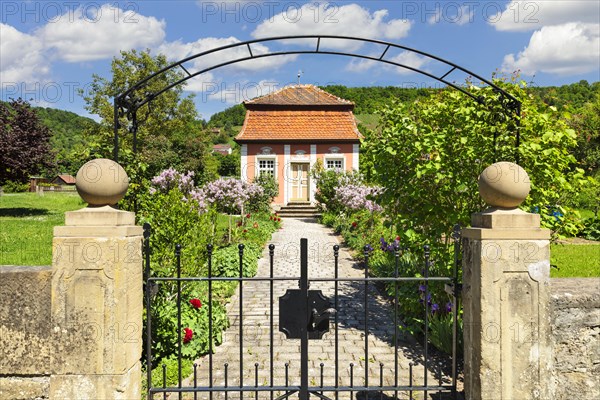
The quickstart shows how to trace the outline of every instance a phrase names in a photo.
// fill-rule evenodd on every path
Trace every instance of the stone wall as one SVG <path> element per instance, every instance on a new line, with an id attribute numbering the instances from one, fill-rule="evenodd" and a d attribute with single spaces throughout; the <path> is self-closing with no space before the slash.
<path id="1" fill-rule="evenodd" d="M 51 286 L 52 266 L 0 266 L 0 399 L 12 399 L 16 400 L 48 397 L 52 358 L 51 299 Z"/>
<path id="2" fill-rule="evenodd" d="M 551 280 L 551 320 L 553 355 L 553 367 L 552 371 L 555 391 L 554 399 L 558 400 L 583 399 L 600 399 L 600 278 L 559 278 Z"/>

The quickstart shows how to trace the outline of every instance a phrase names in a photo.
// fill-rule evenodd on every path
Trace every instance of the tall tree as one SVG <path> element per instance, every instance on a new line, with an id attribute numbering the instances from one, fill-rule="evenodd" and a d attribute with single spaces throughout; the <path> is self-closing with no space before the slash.
<path id="1" fill-rule="evenodd" d="M 8 181 L 26 182 L 31 175 L 37 175 L 46 168 L 52 167 L 54 155 L 51 150 L 50 141 L 52 131 L 42 124 L 35 111 L 27 102 L 20 98 L 9 103 L 0 102 L 0 150 L 0 186 Z"/>
<path id="2" fill-rule="evenodd" d="M 202 174 L 202 158 L 207 152 L 206 136 L 201 132 L 202 126 L 191 95 L 183 96 L 183 87 L 180 85 L 167 91 L 139 109 L 136 116 L 140 122 L 137 134 L 137 145 L 138 153 L 134 159 L 132 152 L 132 135 L 125 129 L 120 130 L 120 160 L 129 170 L 132 165 L 144 164 L 145 175 L 150 176 L 157 174 L 161 170 L 170 166 L 178 168 L 184 165 L 190 165 L 188 157 L 201 158 L 196 164 L 196 174 Z M 85 101 L 87 110 L 101 117 L 101 123 L 87 130 L 88 137 L 92 138 L 88 153 L 84 157 L 112 157 L 113 143 L 113 101 L 115 96 L 123 92 L 144 78 L 168 65 L 166 58 L 162 55 L 152 56 L 149 50 L 139 52 L 135 50 L 121 52 L 120 57 L 113 59 L 111 69 L 113 78 L 107 79 L 95 74 L 90 89 L 82 94 Z M 143 88 L 143 92 L 155 93 L 182 77 L 181 72 L 170 71 L 152 80 Z M 130 123 L 124 115 L 120 119 L 121 126 L 128 127 Z M 185 141 L 194 142 L 195 146 L 182 146 L 177 144 Z"/>

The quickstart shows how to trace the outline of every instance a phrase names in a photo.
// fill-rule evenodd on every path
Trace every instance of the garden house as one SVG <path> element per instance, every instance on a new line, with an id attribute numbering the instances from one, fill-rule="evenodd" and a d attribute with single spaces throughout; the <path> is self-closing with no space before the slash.
<path id="1" fill-rule="evenodd" d="M 279 185 L 279 195 L 273 200 L 276 205 L 287 205 L 291 203 L 313 203 L 316 186 L 311 180 L 309 171 L 319 160 L 325 169 L 359 170 L 359 146 L 361 135 L 358 131 L 353 113 L 354 103 L 335 96 L 312 85 L 299 84 L 285 87 L 270 94 L 244 102 L 246 113 L 243 127 L 234 140 L 241 145 L 241 170 L 242 178 L 250 182 L 257 176 L 265 173 L 274 176 Z"/>

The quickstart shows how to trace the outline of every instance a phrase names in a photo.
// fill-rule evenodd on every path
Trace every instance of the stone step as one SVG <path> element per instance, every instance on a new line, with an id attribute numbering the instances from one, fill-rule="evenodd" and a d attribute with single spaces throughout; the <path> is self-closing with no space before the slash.
<path id="1" fill-rule="evenodd" d="M 312 213 L 300 213 L 288 214 L 284 214 L 278 213 L 279 217 L 284 218 L 316 218 L 320 216 L 320 214 Z"/>

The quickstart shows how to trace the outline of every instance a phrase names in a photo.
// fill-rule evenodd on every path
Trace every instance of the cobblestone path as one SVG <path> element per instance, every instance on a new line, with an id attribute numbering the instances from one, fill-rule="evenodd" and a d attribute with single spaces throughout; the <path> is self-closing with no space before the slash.
<path id="1" fill-rule="evenodd" d="M 365 368 L 368 368 L 369 386 L 394 385 L 394 337 L 393 310 L 373 285 L 369 285 L 368 299 L 369 305 L 368 328 L 369 359 L 365 361 L 364 300 L 364 282 L 340 282 L 338 299 L 339 339 L 339 385 L 351 385 L 350 369 L 353 362 L 353 385 L 360 386 L 365 384 Z M 284 219 L 283 229 L 274 234 L 271 243 L 275 244 L 274 277 L 300 277 L 300 238 L 307 238 L 309 247 L 309 278 L 334 277 L 333 245 L 339 244 L 338 238 L 327 228 L 309 219 Z M 270 282 L 244 282 L 242 327 L 243 333 L 243 385 L 269 386 L 270 382 Z M 279 298 L 288 289 L 298 289 L 298 280 L 274 281 L 274 292 L 273 377 L 275 386 L 285 386 L 286 364 L 289 385 L 300 385 L 300 340 L 286 339 L 278 326 L 278 308 Z M 240 371 L 239 298 L 237 293 L 227 307 L 231 325 L 224 334 L 223 344 L 217 347 L 213 356 L 213 385 L 224 386 L 225 363 L 227 363 L 228 386 L 239 386 Z M 321 369 L 324 386 L 335 386 L 335 349 L 333 322 L 322 340 L 309 340 L 309 385 L 316 386 L 321 385 Z M 409 363 L 415 363 L 413 376 L 414 384 L 423 384 L 422 348 L 409 337 L 398 337 L 398 381 L 400 385 L 409 385 Z M 348 252 L 340 247 L 339 258 L 339 278 L 364 278 L 364 269 L 351 258 Z M 208 356 L 198 361 L 198 384 L 204 386 L 208 383 Z M 268 277 L 270 272 L 268 249 L 264 251 L 263 256 L 259 261 L 257 277 Z M 334 282 L 312 282 L 310 289 L 320 289 L 326 297 L 333 299 Z M 428 374 L 429 384 L 436 384 L 439 380 L 438 369 L 434 366 L 435 371 Z M 258 392 L 258 398 L 270 399 L 269 392 Z M 214 393 L 213 399 L 225 399 L 224 393 Z M 246 392 L 244 398 L 255 399 L 255 392 Z M 228 395 L 229 399 L 240 398 L 239 391 Z M 408 399 L 409 393 L 400 392 L 397 398 Z M 198 393 L 197 399 L 209 398 L 206 393 Z M 350 393 L 340 393 L 339 399 L 349 398 Z M 413 399 L 422 398 L 422 393 L 414 392 Z M 327 396 L 333 398 L 333 394 L 325 392 Z M 187 394 L 184 398 L 195 398 Z"/>

